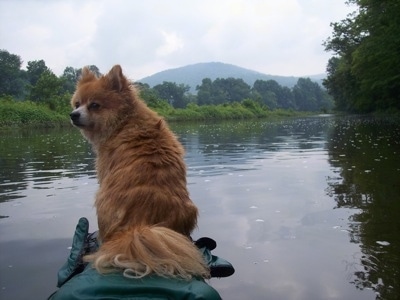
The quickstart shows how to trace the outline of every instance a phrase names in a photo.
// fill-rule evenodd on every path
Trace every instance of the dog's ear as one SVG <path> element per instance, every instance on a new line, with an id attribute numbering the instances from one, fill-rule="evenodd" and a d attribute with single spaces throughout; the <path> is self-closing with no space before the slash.
<path id="1" fill-rule="evenodd" d="M 163 119 L 160 119 L 156 124 L 156 129 L 161 130 L 165 128 L 165 121 L 164 123 Z"/>
<path id="2" fill-rule="evenodd" d="M 95 74 L 86 66 L 82 69 L 82 73 L 81 76 L 79 80 L 79 84 L 80 84 L 91 81 L 97 78 Z"/>
<path id="3" fill-rule="evenodd" d="M 129 83 L 126 77 L 123 75 L 121 66 L 119 65 L 115 65 L 109 72 L 105 77 L 106 77 L 111 85 L 111 88 L 116 91 L 119 92 L 126 89 L 129 89 Z"/>

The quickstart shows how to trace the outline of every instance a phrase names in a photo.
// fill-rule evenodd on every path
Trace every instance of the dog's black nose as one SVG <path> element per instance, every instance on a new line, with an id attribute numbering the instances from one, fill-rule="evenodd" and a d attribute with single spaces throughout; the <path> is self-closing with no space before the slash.
<path id="1" fill-rule="evenodd" d="M 70 117 L 73 122 L 75 122 L 79 120 L 80 116 L 80 112 L 72 112 L 71 114 L 70 112 Z"/>

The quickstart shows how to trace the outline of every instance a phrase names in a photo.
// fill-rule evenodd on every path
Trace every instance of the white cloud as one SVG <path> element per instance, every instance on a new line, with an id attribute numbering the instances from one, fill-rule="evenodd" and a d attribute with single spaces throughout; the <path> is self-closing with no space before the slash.
<path id="1" fill-rule="evenodd" d="M 156 52 L 157 56 L 166 56 L 171 54 L 183 48 L 184 47 L 184 43 L 182 39 L 174 32 L 169 33 L 163 30 L 161 30 L 161 34 L 163 35 L 164 40 L 164 44 L 157 48 Z"/>

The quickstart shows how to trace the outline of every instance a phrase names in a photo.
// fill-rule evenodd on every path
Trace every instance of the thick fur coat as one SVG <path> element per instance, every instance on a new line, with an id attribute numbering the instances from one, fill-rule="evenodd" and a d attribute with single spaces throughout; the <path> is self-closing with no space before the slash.
<path id="1" fill-rule="evenodd" d="M 98 220 L 99 232 L 102 244 L 98 252 L 87 257 L 98 271 L 103 273 L 121 268 L 126 276 L 140 277 L 153 273 L 162 276 L 189 279 L 193 276 L 209 277 L 209 272 L 202 257 L 190 239 L 190 234 L 196 226 L 198 210 L 190 198 L 186 185 L 186 168 L 183 157 L 184 149 L 161 117 L 147 107 L 139 97 L 134 87 L 123 74 L 120 66 L 116 65 L 104 76 L 97 78 L 88 68 L 84 68 L 71 102 L 72 107 L 71 120 L 74 126 L 78 127 L 92 145 L 97 157 L 96 164 L 99 187 L 95 202 Z"/>

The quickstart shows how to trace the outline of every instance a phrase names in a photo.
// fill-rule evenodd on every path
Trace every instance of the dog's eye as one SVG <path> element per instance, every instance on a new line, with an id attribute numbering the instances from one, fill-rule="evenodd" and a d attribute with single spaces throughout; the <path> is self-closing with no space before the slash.
<path id="1" fill-rule="evenodd" d="M 79 102 L 76 102 L 74 106 L 75 106 L 75 109 L 79 108 L 80 104 Z"/>
<path id="2" fill-rule="evenodd" d="M 89 109 L 96 109 L 100 108 L 100 105 L 97 103 L 93 102 L 89 105 Z"/>

